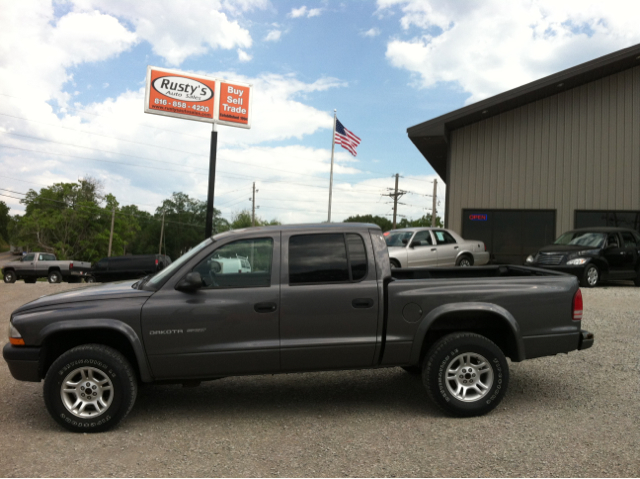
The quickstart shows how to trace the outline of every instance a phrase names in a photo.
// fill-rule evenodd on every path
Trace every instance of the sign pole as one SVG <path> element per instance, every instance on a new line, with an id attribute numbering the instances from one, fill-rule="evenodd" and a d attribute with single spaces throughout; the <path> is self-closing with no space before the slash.
<path id="1" fill-rule="evenodd" d="M 217 137 L 218 133 L 216 129 L 216 124 L 213 122 L 210 147 L 210 158 L 209 181 L 208 188 L 207 209 L 206 216 L 205 239 L 211 237 L 213 233 L 214 197 L 216 161 L 217 149 Z"/>

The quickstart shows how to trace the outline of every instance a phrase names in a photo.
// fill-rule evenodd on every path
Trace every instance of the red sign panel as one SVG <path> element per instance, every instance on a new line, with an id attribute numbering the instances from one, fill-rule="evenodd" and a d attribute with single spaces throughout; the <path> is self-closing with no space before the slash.
<path id="1" fill-rule="evenodd" d="M 220 87 L 218 117 L 221 123 L 226 122 L 246 126 L 250 126 L 249 120 L 251 86 L 221 81 Z"/>
<path id="2" fill-rule="evenodd" d="M 216 81 L 215 79 L 168 70 L 149 67 L 147 75 L 147 87 L 145 107 L 145 112 L 150 113 L 208 122 L 213 122 L 215 118 L 214 114 Z"/>

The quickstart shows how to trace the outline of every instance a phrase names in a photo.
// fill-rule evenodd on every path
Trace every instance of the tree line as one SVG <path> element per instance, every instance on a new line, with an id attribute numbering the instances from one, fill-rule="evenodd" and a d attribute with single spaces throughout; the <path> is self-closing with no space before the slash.
<path id="1" fill-rule="evenodd" d="M 107 256 L 112 222 L 113 228 L 111 256 L 131 254 L 168 254 L 173 260 L 203 240 L 205 232 L 206 202 L 195 199 L 182 192 L 175 192 L 151 213 L 141 210 L 136 205 L 121 205 L 113 194 L 103 194 L 102 185 L 96 179 L 86 178 L 74 183 L 57 183 L 38 192 L 30 189 L 20 202 L 25 205 L 25 214 L 9 216 L 9 208 L 0 200 L 0 245 L 5 252 L 10 244 L 32 251 L 42 251 L 55 253 L 59 259 L 72 259 L 95 262 Z M 252 226 L 251 213 L 245 210 L 238 212 L 229 220 L 222 217 L 219 210 L 214 209 L 213 225 L 215 233 Z M 276 220 L 267 221 L 256 216 L 256 225 L 279 224 Z"/>
<path id="2" fill-rule="evenodd" d="M 86 178 L 74 183 L 56 183 L 39 191 L 29 190 L 20 202 L 25 205 L 25 214 L 11 216 L 7 205 L 0 200 L 0 251 L 9 250 L 9 244 L 31 251 L 53 252 L 60 259 L 72 259 L 95 262 L 108 255 L 112 220 L 113 228 L 111 255 L 164 253 L 175 259 L 204 239 L 206 212 L 206 202 L 195 199 L 182 192 L 175 192 L 151 213 L 141 210 L 136 205 L 121 205 L 113 194 L 104 194 L 102 184 L 93 178 Z M 220 210 L 214 209 L 213 224 L 216 233 L 234 229 L 252 226 L 251 212 L 245 210 L 235 213 L 231 219 L 222 218 Z M 344 222 L 362 222 L 378 224 L 385 232 L 392 228 L 392 222 L 385 217 L 369 215 L 357 215 L 347 218 Z M 432 225 L 430 213 L 417 220 L 402 218 L 396 228 Z M 275 220 L 268 221 L 256 216 L 256 225 L 280 224 Z M 441 219 L 436 217 L 438 227 L 442 225 Z"/>

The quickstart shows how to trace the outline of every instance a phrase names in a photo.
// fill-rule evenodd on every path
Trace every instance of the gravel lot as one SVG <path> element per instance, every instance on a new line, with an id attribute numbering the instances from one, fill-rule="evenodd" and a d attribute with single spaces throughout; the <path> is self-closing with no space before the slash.
<path id="1" fill-rule="evenodd" d="M 583 291 L 585 307 L 583 327 L 596 333 L 596 343 L 590 350 L 512 364 L 510 389 L 500 406 L 488 416 L 468 419 L 445 418 L 429 401 L 420 381 L 398 368 L 374 370 L 231 378 L 205 383 L 197 389 L 178 386 L 143 386 L 132 413 L 115 430 L 100 434 L 72 434 L 60 428 L 49 416 L 44 407 L 41 384 L 14 381 L 4 361 L 0 361 L 0 451 L 0 470 L 5 477 L 210 476 L 465 476 L 613 477 L 636 476 L 640 473 L 640 434 L 637 403 L 640 391 L 640 288 L 622 284 Z M 22 304 L 45 294 L 71 289 L 79 285 L 38 283 L 31 286 L 20 281 L 14 284 L 0 283 L 0 344 L 4 347 L 10 312 Z"/>

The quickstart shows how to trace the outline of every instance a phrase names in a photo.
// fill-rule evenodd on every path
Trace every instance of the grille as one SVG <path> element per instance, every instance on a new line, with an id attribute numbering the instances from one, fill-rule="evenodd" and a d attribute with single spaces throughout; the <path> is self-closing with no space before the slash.
<path id="1" fill-rule="evenodd" d="M 563 254 L 540 254 L 537 259 L 538 264 L 551 265 L 557 265 L 561 264 L 562 260 L 563 260 L 564 256 Z"/>

